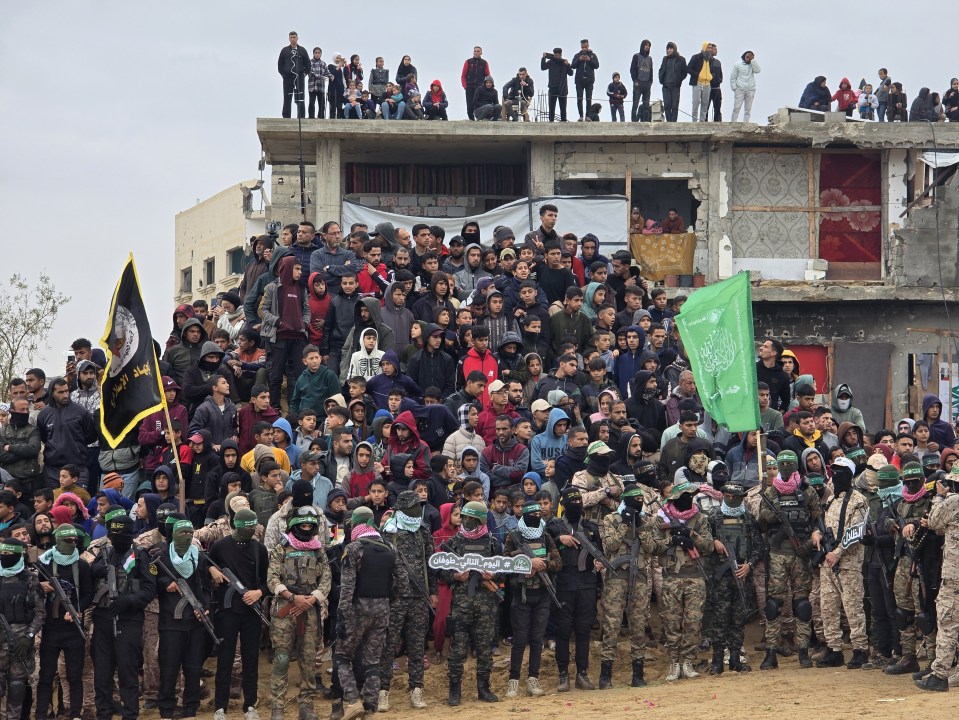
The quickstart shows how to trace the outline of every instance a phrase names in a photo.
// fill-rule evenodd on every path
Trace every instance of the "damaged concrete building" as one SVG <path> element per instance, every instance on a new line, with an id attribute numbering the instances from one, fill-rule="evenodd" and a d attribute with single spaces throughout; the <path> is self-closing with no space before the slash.
<path id="1" fill-rule="evenodd" d="M 917 412 L 924 392 L 940 393 L 953 418 L 959 410 L 956 343 L 947 312 L 959 316 L 959 182 L 947 155 L 959 151 L 959 125 L 848 123 L 832 117 L 821 123 L 783 109 L 768 125 L 722 123 L 634 124 L 304 121 L 300 138 L 295 120 L 258 119 L 257 128 L 266 162 L 272 166 L 271 219 L 290 222 L 300 218 L 299 160 L 301 149 L 306 166 L 307 218 L 319 223 L 340 218 L 344 200 L 405 215 L 438 218 L 471 216 L 519 199 L 552 196 L 624 195 L 648 217 L 660 219 L 674 206 L 696 232 L 695 268 L 713 282 L 744 269 L 752 272 L 756 338 L 775 337 L 794 350 L 824 397 L 840 383 L 849 383 L 872 431 Z"/>

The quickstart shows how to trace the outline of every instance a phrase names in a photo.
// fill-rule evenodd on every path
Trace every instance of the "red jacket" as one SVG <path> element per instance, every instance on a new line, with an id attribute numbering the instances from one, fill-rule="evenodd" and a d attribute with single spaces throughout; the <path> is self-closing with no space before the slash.
<path id="1" fill-rule="evenodd" d="M 262 421 L 271 424 L 280 417 L 279 412 L 270 405 L 264 412 L 256 412 L 252 402 L 244 405 L 237 414 L 239 429 L 238 443 L 239 453 L 241 457 L 251 450 L 256 444 L 254 436 L 254 427 L 256 423 Z"/>
<path id="2" fill-rule="evenodd" d="M 475 432 L 481 436 L 487 445 L 491 445 L 496 441 L 495 426 L 495 422 L 498 415 L 503 414 L 509 416 L 511 420 L 515 420 L 519 415 L 511 404 L 507 403 L 502 413 L 497 413 L 493 408 L 491 403 L 487 403 L 478 416 Z"/>
<path id="3" fill-rule="evenodd" d="M 483 372 L 487 379 L 487 385 L 483 392 L 482 399 L 485 408 L 489 403 L 489 399 L 488 388 L 492 381 L 498 378 L 498 363 L 492 351 L 488 350 L 482 359 L 474 348 L 471 348 L 462 361 L 462 376 L 457 383 L 457 387 L 463 387 L 465 384 L 465 380 L 472 371 L 479 370 Z"/>
<path id="4" fill-rule="evenodd" d="M 151 473 L 162 464 L 162 454 L 167 445 L 163 431 L 166 426 L 165 412 L 161 409 L 149 415 L 141 422 L 138 432 L 138 443 L 147 453 L 143 461 L 144 469 Z M 176 399 L 169 407 L 171 421 L 179 421 L 185 436 L 189 426 L 189 418 L 187 408 Z"/>
<path id="5" fill-rule="evenodd" d="M 323 273 L 315 272 L 309 275 L 308 284 L 308 297 L 310 312 L 310 324 L 308 328 L 308 335 L 310 343 L 318 346 L 322 346 L 325 322 L 328 314 L 331 298 L 328 292 L 321 297 L 314 290 L 314 279 Z"/>
<path id="6" fill-rule="evenodd" d="M 431 472 L 430 466 L 428 461 L 431 456 L 429 446 L 421 440 L 417 426 L 416 420 L 411 412 L 407 410 L 400 413 L 396 418 L 391 428 L 384 459 L 380 462 L 385 466 L 389 466 L 389 459 L 396 454 L 403 453 L 411 455 L 414 462 L 414 479 L 429 479 Z M 404 425 L 411 431 L 411 438 L 405 443 L 400 442 L 397 435 L 397 425 Z"/>

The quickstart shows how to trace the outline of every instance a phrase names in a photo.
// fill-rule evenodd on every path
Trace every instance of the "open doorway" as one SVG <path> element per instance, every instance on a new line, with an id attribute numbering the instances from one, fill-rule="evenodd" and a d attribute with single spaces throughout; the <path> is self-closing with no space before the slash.
<path id="1" fill-rule="evenodd" d="M 700 201 L 695 199 L 686 179 L 634 178 L 631 184 L 631 197 L 632 205 L 640 208 L 644 218 L 652 219 L 658 222 L 665 218 L 669 209 L 674 207 L 684 220 L 687 228 L 696 225 Z M 606 178 L 561 180 L 556 183 L 557 193 L 561 195 L 623 195 L 625 191 L 625 179 Z"/>

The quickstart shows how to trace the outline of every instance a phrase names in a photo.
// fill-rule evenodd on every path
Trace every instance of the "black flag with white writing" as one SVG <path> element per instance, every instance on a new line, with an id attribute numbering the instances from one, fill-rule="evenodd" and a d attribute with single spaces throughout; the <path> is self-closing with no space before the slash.
<path id="1" fill-rule="evenodd" d="M 107 365 L 101 379 L 101 430 L 111 447 L 115 448 L 144 417 L 162 408 L 164 396 L 151 332 L 132 253 L 124 268 L 114 294 L 104 335 L 99 344 L 107 351 Z"/>

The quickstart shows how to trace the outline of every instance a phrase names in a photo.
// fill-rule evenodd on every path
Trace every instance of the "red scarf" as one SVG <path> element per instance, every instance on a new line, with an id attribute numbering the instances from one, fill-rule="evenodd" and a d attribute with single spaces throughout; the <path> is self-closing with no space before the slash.
<path id="1" fill-rule="evenodd" d="M 927 490 L 925 484 L 923 484 L 918 492 L 914 494 L 909 493 L 904 485 L 901 492 L 903 500 L 910 503 L 914 503 L 922 498 L 927 494 Z"/>
<path id="2" fill-rule="evenodd" d="M 800 482 L 800 476 L 798 471 L 792 474 L 789 479 L 784 481 L 778 475 L 772 482 L 772 484 L 781 495 L 792 495 L 797 489 Z"/>
<path id="3" fill-rule="evenodd" d="M 694 503 L 689 510 L 683 511 L 678 510 L 673 504 L 672 502 L 668 502 L 663 505 L 663 510 L 665 514 L 674 520 L 678 520 L 683 522 L 687 522 L 699 512 L 698 506 Z"/>

